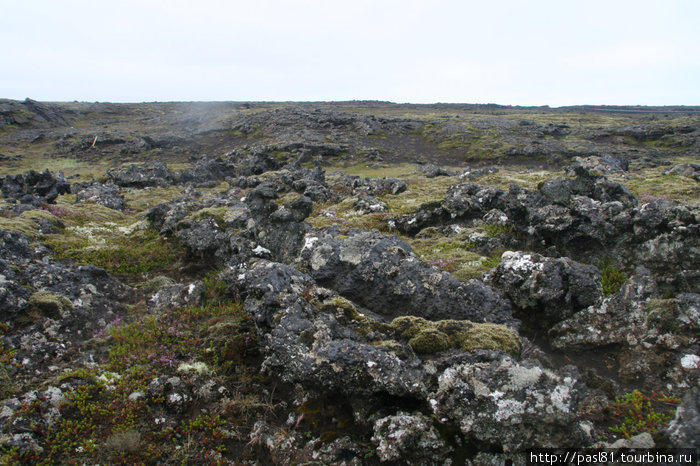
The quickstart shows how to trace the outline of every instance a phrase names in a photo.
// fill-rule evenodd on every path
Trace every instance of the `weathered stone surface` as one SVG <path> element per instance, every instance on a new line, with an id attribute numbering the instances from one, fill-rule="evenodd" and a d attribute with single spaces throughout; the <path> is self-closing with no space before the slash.
<path id="1" fill-rule="evenodd" d="M 700 448 L 700 390 L 697 386 L 692 388 L 686 393 L 676 411 L 676 415 L 665 430 L 663 436 L 669 440 L 674 447 L 679 448 Z"/>
<path id="2" fill-rule="evenodd" d="M 165 163 L 161 162 L 152 162 L 141 165 L 130 165 L 126 168 L 108 170 L 107 175 L 113 183 L 119 186 L 124 187 L 142 188 L 149 187 L 163 187 L 172 185 L 175 180 L 174 174 L 169 169 Z"/>
<path id="3" fill-rule="evenodd" d="M 123 211 L 126 207 L 126 203 L 123 196 L 115 185 L 111 183 L 103 184 L 96 181 L 86 183 L 73 184 L 73 191 L 76 195 L 76 202 L 80 203 L 87 202 L 93 202 L 115 210 Z"/>
<path id="4" fill-rule="evenodd" d="M 203 282 L 199 281 L 188 284 L 176 284 L 163 286 L 155 293 L 151 297 L 148 302 L 149 308 L 156 312 L 161 312 L 179 308 L 197 306 L 202 304 L 205 287 Z"/>
<path id="5" fill-rule="evenodd" d="M 431 394 L 429 400 L 435 414 L 442 422 L 454 422 L 466 437 L 486 443 L 502 445 L 506 452 L 556 445 L 563 447 L 580 447 L 592 443 L 587 427 L 577 417 L 578 403 L 585 391 L 585 386 L 579 381 L 575 370 L 557 374 L 530 362 L 519 363 L 508 356 L 490 363 L 462 364 L 448 368 L 440 375 L 437 390 Z"/>
<path id="6" fill-rule="evenodd" d="M 554 326 L 549 332 L 549 337 L 554 347 L 560 350 L 572 351 L 617 345 L 621 348 L 618 357 L 619 366 L 618 373 L 621 380 L 643 384 L 651 389 L 662 389 L 664 381 L 691 385 L 698 377 L 696 371 L 684 369 L 682 365 L 682 356 L 697 351 L 695 344 L 689 337 L 700 330 L 700 298 L 694 293 L 681 294 L 675 299 L 658 299 L 656 284 L 647 269 L 638 268 L 635 275 L 628 280 L 616 294 L 578 313 Z"/>
<path id="7" fill-rule="evenodd" d="M 381 462 L 392 461 L 401 461 L 407 464 L 439 464 L 449 453 L 450 449 L 441 438 L 439 433 L 432 424 L 431 420 L 420 412 L 413 413 L 399 412 L 397 414 L 379 419 L 374 424 L 374 433 L 372 440 L 379 445 L 376 451 Z"/>
<path id="8" fill-rule="evenodd" d="M 569 317 L 576 312 L 584 309 L 602 299 L 601 273 L 596 267 L 575 262 L 568 258 L 553 259 L 530 253 L 506 251 L 502 256 L 500 265 L 488 276 L 491 284 L 509 298 L 515 307 L 521 311 L 521 318 L 539 326 L 556 323 Z"/>
<path id="9" fill-rule="evenodd" d="M 399 315 L 415 315 L 433 320 L 442 319 L 464 319 L 476 322 L 492 322 L 516 326 L 509 304 L 491 288 L 476 280 L 464 282 L 417 259 L 408 244 L 395 237 L 366 232 L 356 232 L 347 238 L 310 234 L 305 237 L 300 264 L 321 285 L 332 289 L 351 300 L 385 317 L 395 317 Z"/>

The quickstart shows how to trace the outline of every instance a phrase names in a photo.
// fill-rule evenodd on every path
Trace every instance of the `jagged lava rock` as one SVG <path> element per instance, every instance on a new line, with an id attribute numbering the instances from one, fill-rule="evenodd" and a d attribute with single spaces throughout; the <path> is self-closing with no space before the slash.
<path id="1" fill-rule="evenodd" d="M 501 262 L 489 276 L 490 283 L 510 299 L 515 307 L 522 311 L 522 319 L 526 319 L 538 325 L 545 323 L 553 324 L 569 317 L 574 313 L 598 302 L 602 297 L 601 273 L 596 267 L 576 262 L 568 258 L 548 258 L 535 253 L 505 251 L 501 258 Z"/>
<path id="2" fill-rule="evenodd" d="M 17 200 L 24 204 L 31 204 L 37 206 L 42 202 L 50 203 L 54 203 L 58 196 L 64 194 L 71 192 L 70 184 L 60 171 L 55 177 L 48 169 L 41 173 L 31 170 L 22 174 L 0 177 L 0 186 L 3 196 Z"/>
<path id="3" fill-rule="evenodd" d="M 408 244 L 394 236 L 387 236 L 374 232 L 353 232 L 347 238 L 310 234 L 306 235 L 300 257 L 300 265 L 321 285 L 335 290 L 340 294 L 376 313 L 386 317 L 395 317 L 401 315 L 414 315 L 433 320 L 452 319 L 499 323 L 517 327 L 517 321 L 513 318 L 509 304 L 493 289 L 476 280 L 465 282 L 418 259 Z"/>

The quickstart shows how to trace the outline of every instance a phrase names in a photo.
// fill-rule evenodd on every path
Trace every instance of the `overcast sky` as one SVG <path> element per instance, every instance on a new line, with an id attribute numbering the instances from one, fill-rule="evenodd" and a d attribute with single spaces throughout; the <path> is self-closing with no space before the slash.
<path id="1" fill-rule="evenodd" d="M 454 102 L 557 106 L 579 104 L 646 105 L 700 105 L 700 0 L 435 0 L 423 1 L 401 0 L 260 0 L 238 1 L 194 0 L 0 0 L 0 97 L 57 101 L 111 101 L 115 102 L 231 100 L 254 101 L 386 100 L 396 102 Z"/>

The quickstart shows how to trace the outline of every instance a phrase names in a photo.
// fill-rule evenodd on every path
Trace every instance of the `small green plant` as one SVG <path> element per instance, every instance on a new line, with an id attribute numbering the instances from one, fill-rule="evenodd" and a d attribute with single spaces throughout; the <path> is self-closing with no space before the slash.
<path id="1" fill-rule="evenodd" d="M 627 279 L 626 274 L 620 269 L 616 265 L 611 259 L 608 259 L 603 262 L 602 271 L 602 284 L 604 296 L 608 297 L 617 292 Z"/>
<path id="2" fill-rule="evenodd" d="M 485 229 L 487 236 L 493 238 L 501 235 L 502 234 L 506 234 L 513 235 L 515 230 L 511 225 L 501 225 L 496 223 L 487 224 L 483 225 L 484 230 Z"/>
<path id="3" fill-rule="evenodd" d="M 212 270 L 203 277 L 203 281 L 205 285 L 205 299 L 208 304 L 213 305 L 221 303 L 225 298 L 227 291 L 227 286 L 225 281 L 219 278 L 220 270 Z"/>
<path id="4" fill-rule="evenodd" d="M 663 393 L 655 393 L 650 397 L 637 390 L 635 390 L 621 397 L 617 397 L 614 403 L 607 407 L 614 417 L 621 420 L 620 424 L 610 427 L 609 430 L 628 439 L 643 432 L 653 433 L 665 427 L 675 414 L 675 408 L 669 408 L 681 402 L 678 398 L 668 396 Z"/>
<path id="5" fill-rule="evenodd" d="M 501 261 L 501 257 L 504 251 L 499 249 L 492 252 L 490 256 L 484 261 L 483 265 L 490 268 L 494 268 L 498 266 L 499 265 Z"/>

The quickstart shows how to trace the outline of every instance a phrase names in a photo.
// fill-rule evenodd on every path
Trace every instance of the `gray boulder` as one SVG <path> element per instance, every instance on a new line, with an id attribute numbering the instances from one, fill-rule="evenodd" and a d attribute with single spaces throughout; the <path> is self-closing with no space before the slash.
<path id="1" fill-rule="evenodd" d="M 56 198 L 60 195 L 70 193 L 72 188 L 61 172 L 54 176 L 48 169 L 43 172 L 38 172 L 31 170 L 23 174 L 9 175 L 0 178 L 0 189 L 4 197 L 15 199 L 24 204 L 31 204 L 37 206 L 42 202 L 49 203 L 55 203 Z"/>
<path id="2" fill-rule="evenodd" d="M 675 418 L 670 423 L 663 433 L 664 437 L 668 439 L 675 448 L 700 448 L 700 389 L 696 386 L 686 393 L 677 409 Z"/>
<path id="3" fill-rule="evenodd" d="M 400 411 L 396 414 L 378 419 L 374 424 L 374 433 L 372 439 L 378 446 L 376 450 L 380 461 L 400 461 L 405 464 L 439 464 L 444 461 L 451 450 L 446 444 L 433 424 L 431 419 L 419 412 L 409 413 Z"/>
<path id="4" fill-rule="evenodd" d="M 151 297 L 148 301 L 148 305 L 149 309 L 155 312 L 161 312 L 174 309 L 201 305 L 204 297 L 205 287 L 203 281 L 197 281 L 189 284 L 176 284 L 163 286 L 155 293 Z"/>
<path id="5" fill-rule="evenodd" d="M 89 202 L 96 203 L 115 210 L 123 211 L 126 207 L 126 203 L 123 195 L 121 195 L 117 186 L 111 183 L 103 184 L 97 181 L 93 181 L 88 183 L 73 184 L 73 191 L 76 195 L 76 202 L 80 203 Z"/>
<path id="6" fill-rule="evenodd" d="M 591 425 L 578 420 L 578 404 L 585 394 L 585 386 L 579 381 L 575 371 L 566 368 L 558 374 L 527 361 L 520 363 L 507 356 L 491 362 L 455 365 L 446 369 L 439 377 L 437 390 L 429 395 L 429 401 L 435 414 L 443 423 L 450 422 L 456 424 L 467 438 L 495 445 L 501 445 L 506 453 L 530 448 L 563 447 L 582 447 L 592 442 Z"/>

